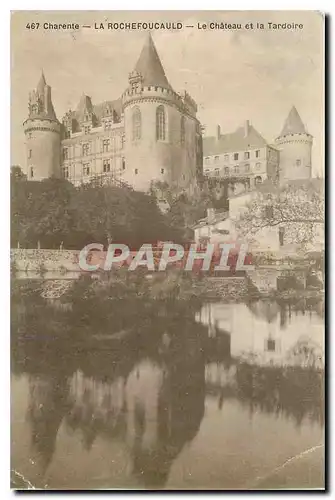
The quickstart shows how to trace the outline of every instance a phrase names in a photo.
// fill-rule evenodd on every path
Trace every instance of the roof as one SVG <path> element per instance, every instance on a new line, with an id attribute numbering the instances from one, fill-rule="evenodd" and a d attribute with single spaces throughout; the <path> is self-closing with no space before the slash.
<path id="1" fill-rule="evenodd" d="M 70 112 L 72 119 L 74 119 L 79 123 L 83 121 L 85 111 L 93 114 L 95 118 L 96 122 L 96 126 L 99 126 L 103 117 L 111 115 L 113 111 L 114 111 L 120 120 L 122 109 L 122 105 L 121 98 L 114 100 L 103 101 L 103 102 L 94 105 L 90 97 L 84 94 L 83 94 L 75 111 Z"/>
<path id="2" fill-rule="evenodd" d="M 42 71 L 40 79 L 36 88 L 37 91 L 40 95 L 44 94 L 44 87 L 46 86 L 46 82 L 44 74 L 44 72 Z"/>
<path id="3" fill-rule="evenodd" d="M 206 156 L 245 150 L 259 147 L 263 147 L 267 145 L 267 142 L 255 128 L 251 124 L 248 127 L 248 133 L 245 137 L 245 127 L 239 127 L 235 132 L 227 134 L 223 134 L 218 137 L 213 136 L 203 138 L 203 155 Z"/>
<path id="4" fill-rule="evenodd" d="M 290 111 L 288 117 L 287 117 L 283 128 L 281 133 L 279 137 L 282 137 L 287 135 L 298 134 L 306 134 L 308 133 L 295 106 L 293 106 Z"/>
<path id="5" fill-rule="evenodd" d="M 144 86 L 160 86 L 165 88 L 172 89 L 167 79 L 162 65 L 150 33 L 149 33 L 138 60 L 134 70 L 140 73 L 143 79 L 142 82 Z"/>
<path id="6" fill-rule="evenodd" d="M 209 225 L 214 225 L 225 220 L 229 217 L 229 212 L 227 211 L 223 211 L 225 212 L 215 212 L 214 215 L 213 219 L 211 220 L 208 219 L 208 215 L 204 218 L 198 220 L 192 227 L 192 229 L 194 229 L 202 227 Z"/>

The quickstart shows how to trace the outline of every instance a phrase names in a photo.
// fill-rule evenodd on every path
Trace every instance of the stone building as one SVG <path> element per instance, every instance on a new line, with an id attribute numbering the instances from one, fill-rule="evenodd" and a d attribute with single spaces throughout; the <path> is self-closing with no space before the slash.
<path id="1" fill-rule="evenodd" d="M 166 183 L 178 190 L 192 191 L 198 175 L 202 173 L 202 140 L 200 124 L 196 116 L 198 106 L 188 93 L 176 93 L 167 78 L 150 34 L 149 33 L 134 70 L 130 73 L 127 87 L 121 96 L 115 100 L 109 100 L 99 104 L 93 104 L 90 97 L 83 94 L 76 109 L 67 111 L 60 124 L 57 118 L 51 101 L 51 87 L 47 85 L 43 73 L 37 87 L 29 96 L 29 115 L 23 126 L 26 138 L 27 172 L 28 180 L 41 180 L 50 176 L 65 177 L 76 185 L 86 182 L 97 176 L 109 179 L 116 183 L 125 183 L 138 190 L 147 191 L 156 182 Z"/>
<path id="2" fill-rule="evenodd" d="M 252 188 L 266 180 L 276 183 L 282 183 L 291 179 L 309 179 L 311 175 L 311 155 L 313 139 L 306 129 L 295 107 L 293 106 L 286 120 L 282 131 L 273 144 L 269 144 L 253 126 L 247 121 L 233 133 L 221 134 L 220 126 L 217 126 L 217 132 L 215 137 L 204 137 L 203 143 L 204 157 L 204 174 L 206 178 L 234 180 L 233 185 L 234 189 L 230 191 L 236 193 L 247 188 Z"/>

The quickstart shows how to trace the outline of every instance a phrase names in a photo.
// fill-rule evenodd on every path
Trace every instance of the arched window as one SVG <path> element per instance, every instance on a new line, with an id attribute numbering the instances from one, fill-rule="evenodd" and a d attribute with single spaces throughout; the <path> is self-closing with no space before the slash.
<path id="1" fill-rule="evenodd" d="M 141 114 L 140 109 L 136 107 L 133 111 L 132 118 L 132 130 L 133 140 L 137 140 L 141 139 Z"/>
<path id="2" fill-rule="evenodd" d="M 159 140 L 163 140 L 164 142 L 166 135 L 166 123 L 164 106 L 160 106 L 159 105 L 156 111 L 156 139 Z"/>
<path id="3" fill-rule="evenodd" d="M 182 145 L 185 144 L 185 118 L 183 115 L 181 118 L 181 143 Z"/>

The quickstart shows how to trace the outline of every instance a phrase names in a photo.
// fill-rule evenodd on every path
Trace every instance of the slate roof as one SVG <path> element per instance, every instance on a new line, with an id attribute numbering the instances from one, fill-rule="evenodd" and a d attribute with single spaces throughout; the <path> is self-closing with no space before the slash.
<path id="1" fill-rule="evenodd" d="M 138 60 L 134 70 L 142 75 L 143 80 L 142 82 L 144 86 L 159 86 L 173 90 L 169 83 L 166 76 L 158 54 L 153 41 L 150 33 L 149 33 Z"/>
<path id="2" fill-rule="evenodd" d="M 287 135 L 296 134 L 306 134 L 308 133 L 295 106 L 293 106 L 290 111 L 288 116 L 285 121 L 284 126 L 281 133 L 279 137 L 282 137 Z"/>
<path id="3" fill-rule="evenodd" d="M 206 156 L 241 151 L 259 147 L 263 147 L 267 145 L 267 142 L 255 128 L 251 124 L 248 127 L 248 133 L 245 137 L 245 129 L 243 126 L 238 128 L 235 132 L 226 134 L 221 134 L 219 138 L 212 136 L 203 138 L 203 155 Z"/>

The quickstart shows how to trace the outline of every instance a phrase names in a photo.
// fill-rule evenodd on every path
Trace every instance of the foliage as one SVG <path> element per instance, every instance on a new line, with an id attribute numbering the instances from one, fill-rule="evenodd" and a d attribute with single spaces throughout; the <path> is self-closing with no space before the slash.
<path id="1" fill-rule="evenodd" d="M 248 237 L 252 237 L 265 228 L 276 227 L 283 227 L 285 232 L 285 242 L 290 243 L 295 243 L 306 244 L 314 241 L 319 230 L 323 232 L 324 216 L 324 190 L 322 182 L 315 182 L 311 181 L 306 183 L 295 183 L 286 185 L 280 188 L 271 188 L 258 191 L 235 222 L 237 230 L 241 236 Z"/>

